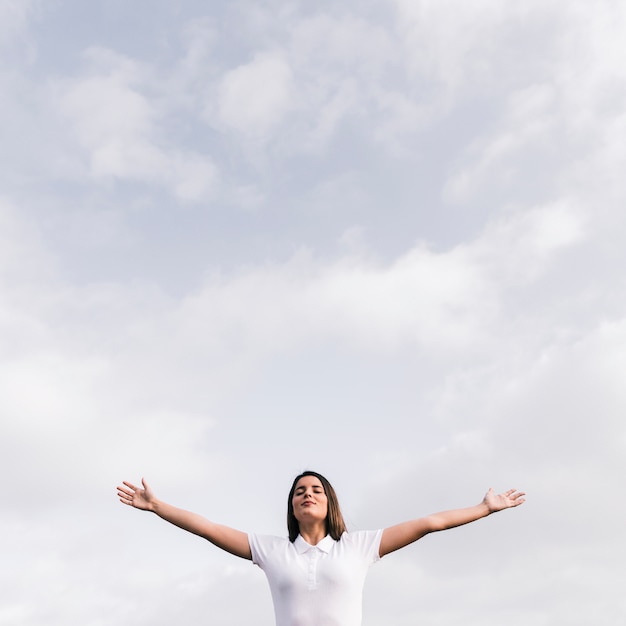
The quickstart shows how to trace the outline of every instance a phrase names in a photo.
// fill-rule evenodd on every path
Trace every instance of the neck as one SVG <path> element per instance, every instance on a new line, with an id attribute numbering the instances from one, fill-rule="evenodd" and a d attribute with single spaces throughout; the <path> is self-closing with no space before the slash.
<path id="1" fill-rule="evenodd" d="M 299 523 L 299 533 L 305 541 L 311 545 L 317 545 L 327 534 L 325 522 L 318 522 L 320 523 L 308 524 Z"/>

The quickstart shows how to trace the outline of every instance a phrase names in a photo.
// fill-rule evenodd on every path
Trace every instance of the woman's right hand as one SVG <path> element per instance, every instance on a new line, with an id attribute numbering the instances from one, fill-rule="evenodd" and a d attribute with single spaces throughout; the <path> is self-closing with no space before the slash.
<path id="1" fill-rule="evenodd" d="M 117 491 L 118 497 L 122 503 L 136 508 L 142 510 L 153 511 L 156 499 L 151 489 L 142 477 L 142 488 L 136 486 L 126 481 L 122 481 L 124 486 L 118 486 Z"/>

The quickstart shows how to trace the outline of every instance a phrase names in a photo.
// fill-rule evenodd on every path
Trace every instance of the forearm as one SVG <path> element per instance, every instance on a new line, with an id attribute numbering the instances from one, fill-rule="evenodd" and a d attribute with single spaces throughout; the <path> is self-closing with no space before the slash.
<path id="1" fill-rule="evenodd" d="M 215 523 L 198 514 L 176 507 L 159 500 L 154 500 L 151 510 L 162 519 L 182 529 L 197 535 L 209 541 L 218 547 L 242 558 L 250 560 L 251 556 L 247 534 L 229 527 Z"/>
<path id="2" fill-rule="evenodd" d="M 182 529 L 210 540 L 207 534 L 213 524 L 201 515 L 179 508 L 160 500 L 155 499 L 150 510 L 164 520 Z"/>
<path id="3" fill-rule="evenodd" d="M 490 509 L 482 502 L 480 505 L 437 513 L 396 525 L 385 529 L 380 544 L 379 553 L 381 557 L 389 553 L 413 543 L 428 534 L 466 524 L 489 515 Z"/>
<path id="4" fill-rule="evenodd" d="M 481 504 L 470 507 L 445 511 L 433 514 L 423 518 L 426 532 L 435 532 L 460 526 L 477 520 L 487 516 L 492 512 L 483 501 Z"/>

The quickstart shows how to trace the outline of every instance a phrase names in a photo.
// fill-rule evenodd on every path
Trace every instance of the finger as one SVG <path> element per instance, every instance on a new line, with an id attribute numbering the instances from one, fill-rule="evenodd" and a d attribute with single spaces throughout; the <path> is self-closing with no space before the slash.
<path id="1" fill-rule="evenodd" d="M 509 499 L 511 506 L 516 506 L 523 503 L 525 500 L 524 495 L 525 497 L 525 492 L 515 492 Z"/>
<path id="2" fill-rule="evenodd" d="M 134 491 L 136 491 L 139 489 L 135 485 L 129 482 L 125 481 L 122 483 Z"/>

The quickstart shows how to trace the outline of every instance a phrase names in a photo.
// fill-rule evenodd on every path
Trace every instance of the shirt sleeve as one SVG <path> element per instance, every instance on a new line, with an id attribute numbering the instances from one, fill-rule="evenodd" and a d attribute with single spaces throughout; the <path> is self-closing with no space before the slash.
<path id="1" fill-rule="evenodd" d="M 352 532 L 345 535 L 362 557 L 366 563 L 371 564 L 380 560 L 379 550 L 383 532 L 383 528 L 378 530 L 358 531 Z"/>
<path id="2" fill-rule="evenodd" d="M 268 555 L 278 547 L 288 541 L 287 539 L 275 536 L 267 535 L 249 534 L 248 538 L 252 557 L 252 562 L 262 568 L 267 561 Z"/>

